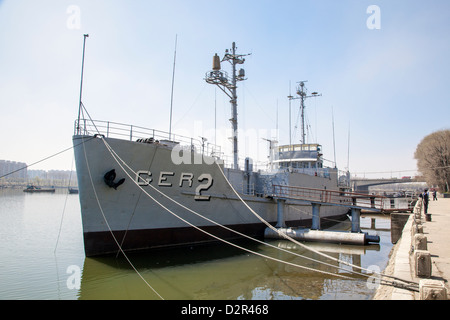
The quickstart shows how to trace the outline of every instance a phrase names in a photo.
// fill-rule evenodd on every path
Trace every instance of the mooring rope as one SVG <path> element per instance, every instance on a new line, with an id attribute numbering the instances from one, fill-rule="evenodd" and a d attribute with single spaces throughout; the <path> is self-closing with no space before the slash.
<path id="1" fill-rule="evenodd" d="M 291 237 L 286 234 L 283 234 L 266 221 L 251 208 L 242 198 L 228 180 L 219 164 L 215 161 L 220 171 L 230 187 L 243 204 L 262 222 L 271 229 L 276 232 L 284 238 L 294 243 L 307 250 L 309 250 L 319 255 L 327 258 L 333 261 L 370 273 L 378 274 L 379 278 L 384 277 L 392 279 L 406 283 L 410 285 L 418 286 L 418 284 L 414 282 L 387 275 L 352 264 L 346 261 L 341 260 L 328 255 L 311 248 L 297 241 Z M 178 216 L 160 203 L 143 189 L 129 174 L 120 164 L 113 156 L 113 157 L 122 169 L 139 188 L 153 200 L 172 214 L 180 218 L 181 220 L 199 230 L 219 240 L 227 242 L 226 240 L 221 239 L 201 229 Z M 109 144 L 105 140 L 103 135 L 101 135 L 96 126 L 93 127 L 98 131 L 98 135 L 94 135 L 94 137 L 99 136 L 102 140 L 107 148 L 111 152 L 112 148 L 110 149 L 108 148 Z M 86 110 L 86 111 L 91 122 L 93 121 L 89 114 Z M 391 285 L 396 285 L 396 281 L 392 281 Z M 367 276 L 366 274 L 360 273 L 360 275 Z M 157 189 L 150 185 L 153 189 L 157 190 Z M 249 249 L 243 248 L 244 251 Z M 254 254 L 260 255 L 258 252 Z M 83 108 L 87 109 L 84 106 L 83 104 Z M 231 245 L 235 245 L 233 244 L 228 242 Z M 131 168 L 130 170 L 134 172 Z"/>
<path id="2" fill-rule="evenodd" d="M 136 268 L 128 257 L 125 253 L 115 236 L 107 220 L 99 200 L 94 184 L 87 157 L 86 149 L 84 144 L 83 143 L 84 154 L 86 163 L 86 167 L 87 167 L 90 180 L 96 200 L 103 218 L 108 229 L 114 241 L 125 258 L 130 265 L 137 274 L 154 293 L 162 300 L 164 300 L 164 298 L 149 284 Z"/>
<path id="3" fill-rule="evenodd" d="M 288 207 L 293 209 L 301 214 L 308 215 L 306 216 L 312 217 L 312 213 L 306 211 L 299 208 L 298 209 L 298 205 L 292 204 L 287 204 Z M 348 221 L 335 219 L 325 217 L 321 217 L 321 219 L 328 221 L 350 225 L 352 221 Z"/>
<path id="4" fill-rule="evenodd" d="M 336 266 L 289 251 L 250 237 L 237 231 L 222 225 L 209 219 L 178 203 L 154 187 L 149 185 L 155 190 L 170 200 L 210 222 L 236 233 L 242 236 L 285 252 L 329 266 L 342 269 L 342 267 Z M 212 237 L 251 253 L 273 260 L 309 270 L 327 274 L 352 280 L 355 279 L 344 276 L 298 265 L 264 255 L 236 245 L 213 235 L 189 223 L 169 210 L 169 212 L 180 218 L 181 220 L 202 232 L 206 233 Z M 164 299 L 156 291 L 142 276 L 129 259 L 115 237 L 106 219 L 94 186 L 90 170 L 88 165 L 88 171 L 98 205 L 108 228 L 112 236 L 120 251 L 124 256 L 128 262 L 138 275 L 146 284 L 159 298 Z M 54 157 L 60 154 L 70 150 L 82 144 L 86 155 L 85 143 L 100 136 L 103 142 L 107 143 L 96 127 L 95 128 L 99 133 L 87 139 L 83 137 L 82 142 L 28 165 L 6 174 L 0 177 L 2 178 Z M 394 282 L 389 283 L 380 279 L 385 284 L 400 287 L 415 291 L 419 291 L 415 288 L 411 288 L 410 285 L 418 286 L 417 283 L 399 278 L 378 273 L 379 277 L 385 277 L 397 280 L 402 282 L 409 283 L 408 285 L 401 284 Z M 360 267 L 327 255 L 306 246 L 292 239 L 294 243 L 302 247 L 340 263 L 373 273 L 377 272 Z M 251 212 L 253 211 L 238 194 L 226 177 L 219 165 L 220 170 L 224 176 L 225 179 L 241 201 L 249 208 Z M 369 274 L 359 273 L 352 270 L 344 269 L 348 272 L 353 273 L 367 277 L 371 277 Z M 160 205 L 157 201 L 138 185 L 144 193 Z M 134 179 L 122 168 L 122 169 L 134 182 Z M 287 235 L 283 235 L 286 239 L 291 241 Z M 93 122 L 88 112 L 87 113 L 92 123 Z M 87 111 L 83 104 L 83 108 Z M 265 220 L 261 218 L 263 223 Z M 86 163 L 88 162 L 86 157 Z M 133 173 L 134 171 L 130 168 Z M 57 246 L 56 243 L 55 251 Z M 163 208 L 168 209 L 163 206 Z"/>
<path id="5" fill-rule="evenodd" d="M 399 286 L 404 288 L 412 285 L 416 286 L 417 284 L 413 282 L 395 277 L 386 275 L 375 271 L 376 270 L 370 270 L 330 256 L 302 244 L 289 236 L 282 234 L 283 237 L 297 244 L 301 247 L 339 263 L 362 270 L 364 270 L 371 274 L 377 274 L 380 278 L 380 283 L 387 284 L 385 285 Z M 144 190 L 129 174 L 123 167 L 115 157 L 113 153 L 128 167 L 130 171 L 136 174 L 118 155 L 106 141 L 103 136 L 100 136 L 106 147 L 124 172 L 139 188 L 153 200 L 165 209 L 177 217 L 181 218 L 181 220 L 199 230 L 221 241 L 234 245 L 220 238 L 210 234 L 200 228 L 198 228 L 169 210 L 161 204 Z M 231 185 L 219 165 L 219 167 L 225 179 L 232 189 L 244 204 L 251 211 L 258 216 L 260 220 L 273 230 L 274 228 L 278 234 L 280 232 L 263 219 L 255 212 L 248 205 Z M 361 273 L 352 270 L 344 269 L 347 271 L 366 277 L 373 277 L 372 275 Z M 381 277 L 389 278 L 406 283 L 408 285 L 400 284 L 394 281 L 390 282 L 386 280 L 381 279 Z M 149 184 L 150 187 L 174 202 L 177 202 L 166 195 L 151 185 Z M 179 205 L 205 219 L 207 218 L 180 204 Z M 333 267 L 343 269 L 342 267 L 332 265 Z M 312 271 L 322 272 L 322 271 L 314 269 Z M 417 288 L 411 288 L 411 290 L 417 291 Z M 228 228 L 217 223 L 216 224 L 226 228 Z M 241 249 L 248 251 L 245 247 Z M 235 230 L 229 229 L 231 231 L 236 232 Z M 280 248 L 276 248 L 280 250 L 285 250 Z M 316 260 L 321 263 L 325 263 L 324 262 Z M 254 254 L 260 255 L 258 252 Z M 256 239 L 250 238 L 252 239 L 256 241 Z M 304 266 L 297 266 L 300 267 Z"/>
<path id="6" fill-rule="evenodd" d="M 165 206 L 155 198 L 151 195 L 144 189 L 143 189 L 120 163 L 118 159 L 114 156 L 113 152 L 115 153 L 113 150 L 108 148 L 109 144 L 101 137 L 106 146 L 115 160 L 124 172 L 147 196 L 164 209 L 183 222 L 201 232 L 209 236 L 232 246 L 267 259 L 273 260 L 278 262 L 287 264 L 292 266 L 297 267 L 311 271 L 319 272 L 330 275 L 346 279 L 353 280 L 355 279 L 349 277 L 338 274 L 315 269 L 299 265 L 275 258 L 262 254 L 238 245 L 221 238 L 211 233 L 204 230 L 183 218 L 178 215 L 174 212 Z M 180 204 L 179 205 L 195 214 L 206 219 L 211 222 L 221 225 L 211 220 Z M 230 231 L 238 232 L 222 225 L 225 228 Z M 280 250 L 287 251 L 283 249 L 272 246 Z M 241 234 L 240 235 L 248 237 L 247 235 Z M 257 240 L 250 237 L 248 239 Z M 125 163 L 122 159 L 121 161 Z M 127 165 L 128 169 L 130 167 Z M 134 172 L 131 168 L 130 170 Z M 153 188 L 155 187 L 149 185 Z"/>
<path id="7" fill-rule="evenodd" d="M 246 203 L 235 189 L 227 178 L 225 174 L 219 164 L 215 160 L 215 162 L 227 183 L 236 195 L 241 201 L 249 210 L 255 216 L 269 228 L 274 231 L 282 237 L 300 246 L 301 247 L 311 251 L 317 254 L 332 260 L 346 265 L 352 267 L 368 272 L 377 274 L 381 277 L 385 277 L 393 279 L 414 285 L 418 287 L 418 284 L 412 281 L 401 279 L 397 277 L 387 275 L 355 265 L 346 261 L 341 260 L 333 257 L 321 252 L 307 246 L 294 239 L 288 235 L 279 231 L 279 230 L 274 227 L 264 219 L 257 213 Z M 362 276 L 366 274 L 361 273 Z"/>
<path id="8" fill-rule="evenodd" d="M 385 275 L 350 263 L 327 255 L 302 244 L 288 236 L 288 240 L 292 239 L 294 243 L 310 251 L 351 267 L 366 271 L 371 274 L 366 274 L 352 270 L 344 269 L 342 267 L 333 265 L 322 261 L 298 254 L 294 252 L 280 248 L 254 238 L 248 236 L 218 223 L 202 215 L 174 200 L 150 184 L 149 185 L 150 187 L 166 198 L 185 209 L 198 216 L 210 222 L 239 235 L 257 242 L 294 255 L 322 264 L 347 271 L 347 272 L 366 277 L 371 278 L 373 273 L 380 275 L 380 284 L 398 286 L 407 288 L 412 282 L 394 277 Z M 193 227 L 219 240 L 249 252 L 248 249 L 240 247 L 209 233 L 185 220 L 160 203 L 140 186 L 120 163 L 121 161 L 136 177 L 136 172 L 122 159 L 106 141 L 102 136 L 101 139 L 115 160 L 127 176 L 148 196 L 159 205 L 184 222 Z M 393 278 L 400 281 L 410 284 L 405 285 L 394 282 L 389 282 L 385 280 L 381 279 L 381 277 Z M 329 274 L 331 274 L 317 269 L 312 269 L 307 267 L 296 265 L 301 268 L 305 268 L 309 270 Z M 332 275 L 344 277 L 344 278 L 354 280 L 354 278 L 347 277 L 332 273 Z M 284 263 L 292 264 L 282 260 L 276 259 L 276 261 Z M 237 195 L 249 209 L 249 207 L 241 197 L 237 194 Z M 261 254 L 254 252 L 250 250 L 250 252 L 261 256 Z M 261 222 L 266 220 L 260 217 Z M 237 193 L 233 187 L 231 187 L 235 193 Z M 266 223 L 273 228 L 267 221 Z M 225 177 L 228 183 L 231 183 Z"/>
<path id="9" fill-rule="evenodd" d="M 335 268 L 342 269 L 341 267 L 327 263 L 326 262 L 309 257 L 278 247 L 266 242 L 257 239 L 230 228 L 215 221 L 187 207 L 166 195 L 166 194 L 151 185 L 149 185 L 151 188 L 169 200 L 186 210 L 209 222 L 234 233 L 240 236 L 254 241 L 267 246 L 272 247 L 278 250 L 283 251 L 302 258 L 321 264 L 331 267 Z M 117 157 L 116 162 L 118 158 L 132 173 L 136 175 L 136 172 L 118 155 L 106 141 L 104 141 L 105 145 L 109 150 L 112 154 L 113 158 Z M 352 270 L 345 269 L 345 271 L 359 275 L 370 277 L 370 275 L 359 273 Z M 121 165 L 122 170 L 132 179 L 130 175 L 129 175 Z M 140 187 L 141 191 L 143 190 L 139 184 L 136 184 Z"/>
<path id="10" fill-rule="evenodd" d="M 142 193 L 142 189 L 141 192 L 140 192 L 137 200 L 135 205 L 131 216 L 128 223 L 124 236 L 123 236 L 121 241 L 121 245 L 123 245 L 124 242 L 126 237 L 133 218 L 140 200 Z M 153 163 L 153 161 L 155 157 L 158 146 L 156 146 L 156 148 L 152 158 L 149 164 L 147 172 L 148 171 L 150 171 L 150 169 Z M 116 255 L 116 258 L 120 252 L 119 250 Z"/>

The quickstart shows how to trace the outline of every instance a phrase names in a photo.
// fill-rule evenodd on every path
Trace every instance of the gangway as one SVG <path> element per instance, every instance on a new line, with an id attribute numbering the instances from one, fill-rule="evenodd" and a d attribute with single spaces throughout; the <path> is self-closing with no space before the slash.
<path id="1" fill-rule="evenodd" d="M 379 236 L 372 236 L 362 232 L 360 228 L 360 218 L 361 210 L 368 210 L 382 213 L 385 197 L 351 192 L 309 188 L 281 185 L 273 185 L 271 197 L 277 202 L 277 232 L 268 227 L 265 232 L 266 238 L 283 238 L 283 234 L 299 240 L 308 241 L 313 241 L 334 242 L 365 245 L 371 242 L 379 243 Z M 322 231 L 320 224 L 320 209 L 321 205 L 343 206 L 348 207 L 351 211 L 351 216 L 352 224 L 350 233 L 346 232 Z M 312 205 L 312 222 L 311 229 L 298 229 L 286 228 L 284 220 L 284 206 L 287 200 L 294 200 Z"/>

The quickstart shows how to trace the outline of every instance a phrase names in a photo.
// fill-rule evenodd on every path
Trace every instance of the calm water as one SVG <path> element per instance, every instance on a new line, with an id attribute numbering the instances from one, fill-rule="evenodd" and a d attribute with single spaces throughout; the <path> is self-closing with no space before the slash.
<path id="1" fill-rule="evenodd" d="M 158 299 L 123 257 L 86 258 L 84 254 L 80 210 L 78 195 L 67 195 L 65 190 L 59 190 L 54 194 L 27 194 L 20 190 L 2 189 L 0 196 L 0 299 Z M 257 252 L 314 269 L 352 277 L 350 281 L 336 276 L 303 269 L 266 259 L 223 244 L 205 247 L 195 247 L 129 255 L 130 260 L 145 279 L 164 299 L 237 299 L 241 300 L 254 299 L 370 299 L 375 291 L 367 286 L 366 278 L 349 274 L 349 267 L 339 269 L 314 262 L 253 242 L 246 241 L 239 244 Z M 375 218 L 370 216 L 361 218 L 361 228 L 371 234 L 378 234 L 381 238 L 381 244 L 361 247 L 326 244 L 306 244 L 311 247 L 334 257 L 367 268 L 372 265 L 384 270 L 391 249 L 389 216 L 379 215 Z M 270 241 L 274 245 L 292 250 L 306 256 L 325 261 L 325 259 L 303 248 L 299 248 L 285 241 Z M 342 229 L 350 229 L 350 222 L 344 222 L 335 227 Z M 328 262 L 336 266 L 337 262 Z"/>

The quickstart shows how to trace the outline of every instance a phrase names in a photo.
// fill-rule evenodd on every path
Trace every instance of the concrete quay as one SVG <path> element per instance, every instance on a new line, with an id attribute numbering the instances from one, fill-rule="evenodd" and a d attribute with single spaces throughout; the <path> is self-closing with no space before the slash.
<path id="1" fill-rule="evenodd" d="M 420 284 L 419 292 L 381 284 L 373 298 L 375 300 L 424 300 L 445 299 L 445 292 L 447 296 L 446 299 L 450 301 L 450 199 L 441 197 L 434 201 L 430 198 L 428 209 L 428 218 L 424 213 L 422 204 L 419 200 L 413 212 L 409 217 L 403 229 L 401 237 L 391 250 L 389 262 L 383 274 Z"/>

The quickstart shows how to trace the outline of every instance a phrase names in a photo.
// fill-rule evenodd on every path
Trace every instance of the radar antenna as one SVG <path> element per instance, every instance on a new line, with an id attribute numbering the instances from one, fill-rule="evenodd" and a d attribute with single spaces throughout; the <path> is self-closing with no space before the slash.
<path id="1" fill-rule="evenodd" d="M 237 87 L 237 82 L 240 81 L 246 80 L 245 75 L 245 71 L 241 68 L 237 75 L 236 68 L 236 64 L 242 64 L 246 61 L 244 57 L 251 54 L 236 54 L 236 47 L 235 42 L 233 42 L 231 52 L 226 48 L 224 56 L 221 61 L 220 58 L 216 53 L 213 59 L 213 69 L 206 73 L 205 80 L 207 83 L 216 85 L 226 94 L 231 98 L 230 102 L 232 106 L 232 117 L 230 121 L 232 125 L 233 155 L 233 169 L 239 169 L 238 162 L 238 133 L 237 110 L 237 95 L 236 91 Z M 225 61 L 230 62 L 232 67 L 232 75 L 231 79 L 226 72 L 221 70 L 221 62 Z"/>
<path id="2" fill-rule="evenodd" d="M 294 97 L 291 95 L 288 96 L 289 101 L 297 99 L 301 99 L 300 107 L 301 111 L 302 131 L 302 138 L 301 143 L 306 144 L 305 122 L 305 116 L 304 112 L 305 108 L 305 101 L 307 98 L 323 96 L 317 92 L 312 92 L 310 96 L 309 94 L 308 96 L 307 91 L 305 84 L 307 81 L 300 81 L 296 92 L 298 96 L 299 97 Z"/>

